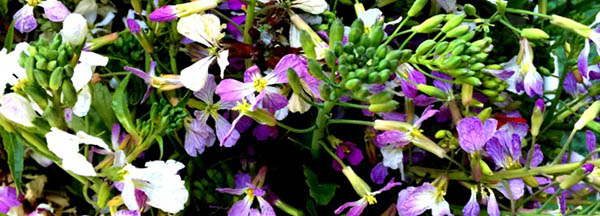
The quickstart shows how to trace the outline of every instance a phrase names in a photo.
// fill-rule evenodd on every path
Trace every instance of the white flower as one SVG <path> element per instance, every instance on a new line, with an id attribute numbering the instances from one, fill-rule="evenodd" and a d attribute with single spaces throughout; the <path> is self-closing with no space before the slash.
<path id="1" fill-rule="evenodd" d="M 193 91 L 198 91 L 205 85 L 208 75 L 208 71 L 209 67 L 215 59 L 220 68 L 220 75 L 223 79 L 225 68 L 229 65 L 228 58 L 229 50 L 224 50 L 219 47 L 219 42 L 225 35 L 221 32 L 227 25 L 221 24 L 218 17 L 212 14 L 194 14 L 180 19 L 177 25 L 178 32 L 188 38 L 205 45 L 209 55 L 203 58 L 191 65 L 181 71 L 180 79 L 183 86 Z"/>
<path id="2" fill-rule="evenodd" d="M 100 138 L 89 135 L 82 131 L 77 132 L 76 135 L 71 134 L 56 128 L 51 128 L 51 131 L 46 134 L 45 136 L 49 150 L 52 152 L 62 160 L 61 164 L 63 169 L 67 170 L 79 175 L 86 176 L 96 176 L 97 174 L 93 166 L 83 155 L 79 153 L 79 145 L 81 144 L 94 145 L 104 149 L 110 152 L 112 152 L 106 143 Z"/>
<path id="3" fill-rule="evenodd" d="M 15 49 L 9 53 L 8 53 L 6 49 L 2 49 L 0 52 L 0 65 L 4 68 L 0 72 L 0 95 L 3 94 L 7 84 L 14 85 L 20 80 L 26 78 L 26 73 L 24 68 L 20 66 L 18 62 L 20 57 L 22 53 L 26 51 L 30 44 L 22 42 L 15 46 Z"/>
<path id="4" fill-rule="evenodd" d="M 303 113 L 308 111 L 311 107 L 311 105 L 306 102 L 298 95 L 294 93 L 293 93 L 289 100 L 287 108 L 288 108 L 290 112 L 295 113 Z"/>
<path id="5" fill-rule="evenodd" d="M 88 31 L 87 20 L 80 14 L 76 13 L 72 13 L 67 16 L 63 22 L 63 27 L 60 33 L 62 37 L 63 41 L 67 42 L 73 46 L 77 46 L 81 45 L 84 41 L 87 35 Z"/>
<path id="6" fill-rule="evenodd" d="M 122 181 L 123 185 L 122 193 L 122 197 L 125 204 L 130 210 L 139 210 L 135 194 L 135 188 L 143 191 L 148 198 L 147 204 L 160 209 L 166 212 L 174 214 L 183 209 L 189 195 L 185 187 L 185 183 L 177 173 L 177 172 L 185 167 L 182 163 L 172 160 L 165 161 L 151 161 L 145 163 L 146 168 L 138 168 L 128 163 L 124 168 L 125 174 Z"/>
<path id="7" fill-rule="evenodd" d="M 0 97 L 0 114 L 6 118 L 14 122 L 22 125 L 28 127 L 34 126 L 32 122 L 37 116 L 33 108 L 32 107 L 32 103 L 26 98 L 16 93 L 9 93 Z"/>
<path id="8" fill-rule="evenodd" d="M 326 1 L 322 0 L 293 0 L 292 2 L 292 6 L 293 8 L 297 8 L 309 13 L 314 14 L 320 14 L 324 12 L 328 9 L 328 5 Z"/>
<path id="9" fill-rule="evenodd" d="M 80 55 L 79 62 L 75 67 L 73 75 L 71 79 L 75 90 L 79 92 L 77 97 L 77 101 L 73 109 L 73 113 L 77 116 L 82 117 L 86 115 L 89 110 L 91 103 L 91 94 L 87 85 L 92 78 L 93 72 L 95 66 L 106 66 L 109 60 L 107 57 L 91 52 L 86 51 L 82 51 Z"/>

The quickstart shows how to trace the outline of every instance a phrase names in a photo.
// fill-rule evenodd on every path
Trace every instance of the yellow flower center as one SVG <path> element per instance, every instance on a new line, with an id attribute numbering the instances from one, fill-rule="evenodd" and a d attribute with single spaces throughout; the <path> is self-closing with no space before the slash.
<path id="1" fill-rule="evenodd" d="M 377 203 L 377 199 L 372 195 L 368 194 L 370 195 L 367 195 L 364 197 L 368 204 L 371 205 L 375 204 Z"/>
<path id="2" fill-rule="evenodd" d="M 42 0 L 27 0 L 27 4 L 33 7 L 37 6 L 41 1 Z"/>
<path id="3" fill-rule="evenodd" d="M 237 103 L 235 107 L 234 107 L 231 109 L 237 111 L 241 113 L 246 113 L 250 111 L 252 107 L 246 100 L 242 100 L 242 101 Z"/>
<path id="4" fill-rule="evenodd" d="M 260 78 L 253 81 L 253 85 L 254 89 L 258 92 L 260 92 L 266 88 L 267 86 L 267 80 L 263 78 Z"/>

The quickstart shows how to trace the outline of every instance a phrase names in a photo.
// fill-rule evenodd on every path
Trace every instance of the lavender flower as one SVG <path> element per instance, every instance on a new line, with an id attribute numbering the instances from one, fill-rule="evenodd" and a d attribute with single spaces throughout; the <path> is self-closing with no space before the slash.
<path id="1" fill-rule="evenodd" d="M 474 188 L 471 188 L 471 194 L 469 200 L 462 210 L 464 216 L 478 216 L 480 212 L 480 208 L 479 204 L 477 200 L 477 191 L 476 187 L 472 187 Z"/>
<path id="2" fill-rule="evenodd" d="M 431 209 L 432 216 L 452 215 L 450 209 L 448 202 L 444 198 L 445 191 L 440 188 L 435 186 L 430 183 L 425 183 L 418 187 L 409 187 L 399 192 L 396 208 L 399 214 L 403 216 L 417 216 L 422 214 L 426 211 Z"/>
<path id="3" fill-rule="evenodd" d="M 583 84 L 578 82 L 573 72 L 568 72 L 565 76 L 563 83 L 563 87 L 565 91 L 566 92 L 570 95 L 572 96 L 576 96 L 587 93 L 587 91 L 584 85 Z"/>
<path id="4" fill-rule="evenodd" d="M 218 192 L 230 194 L 239 196 L 245 194 L 244 198 L 234 203 L 228 212 L 228 216 L 246 216 L 255 215 L 251 213 L 254 211 L 251 207 L 255 198 L 258 202 L 260 207 L 260 215 L 270 216 L 274 216 L 275 214 L 273 207 L 265 199 L 266 191 L 262 187 L 267 170 L 266 167 L 262 167 L 252 181 L 251 180 L 249 175 L 245 174 L 240 174 L 236 175 L 235 180 L 235 188 L 217 188 Z"/>
<path id="5" fill-rule="evenodd" d="M 377 163 L 372 169 L 370 173 L 370 177 L 373 182 L 377 184 L 383 184 L 385 180 L 388 175 L 388 168 L 383 165 L 383 163 L 379 162 L 381 163 Z"/>
<path id="6" fill-rule="evenodd" d="M 191 2 L 174 5 L 166 5 L 159 8 L 155 10 L 149 14 L 149 20 L 156 22 L 167 22 L 172 21 L 178 18 L 200 13 L 207 10 L 212 9 L 217 7 L 221 0 L 208 0 L 206 1 L 191 1 Z"/>
<path id="7" fill-rule="evenodd" d="M 590 151 L 590 153 L 596 150 L 597 146 L 597 141 L 596 136 L 594 132 L 590 130 L 586 130 L 585 134 L 586 138 L 586 146 L 589 153 Z M 592 159 L 597 159 L 598 157 L 598 153 L 596 153 L 591 156 Z"/>
<path id="8" fill-rule="evenodd" d="M 457 128 L 459 139 L 459 143 L 462 149 L 467 152 L 472 154 L 481 151 L 488 140 L 490 140 L 496 131 L 497 120 L 493 119 L 487 119 L 484 123 L 477 117 L 469 117 L 463 119 L 458 123 Z"/>
<path id="9" fill-rule="evenodd" d="M 0 189 L 0 212 L 4 214 L 7 214 L 10 210 L 12 208 L 21 205 L 21 203 L 19 199 L 19 195 L 18 197 L 16 189 L 10 186 L 1 186 Z"/>
<path id="10" fill-rule="evenodd" d="M 364 157 L 362 152 L 360 148 L 354 143 L 347 141 L 345 141 L 337 146 L 334 153 L 342 160 L 346 159 L 350 165 L 354 166 L 358 165 L 362 161 Z M 332 165 L 335 170 L 341 171 L 342 167 L 336 161 L 332 161 Z"/>
<path id="11" fill-rule="evenodd" d="M 150 67 L 150 71 L 146 72 L 137 68 L 126 66 L 123 69 L 132 73 L 136 76 L 144 80 L 147 85 L 146 91 L 140 103 L 143 103 L 149 96 L 153 87 L 163 90 L 171 90 L 179 88 L 183 86 L 178 75 L 169 74 L 157 76 L 155 74 L 156 62 L 151 60 Z"/>
<path id="12" fill-rule="evenodd" d="M 356 201 L 351 202 L 347 202 L 338 207 L 334 212 L 337 216 L 343 212 L 347 209 L 350 208 L 346 213 L 346 216 L 357 216 L 361 215 L 365 208 L 370 205 L 377 203 L 375 196 L 381 193 L 389 190 L 396 186 L 400 185 L 402 184 L 398 182 L 394 182 L 393 180 L 386 184 L 383 188 L 374 192 L 370 192 L 370 191 L 366 194 L 360 199 Z"/>
<path id="13" fill-rule="evenodd" d="M 43 1 L 30 1 L 26 4 L 14 14 L 13 18 L 15 22 L 15 27 L 19 32 L 23 33 L 27 33 L 33 31 L 38 25 L 34 15 L 34 10 L 36 6 L 40 6 L 44 8 L 44 14 L 47 19 L 53 22 L 60 22 L 64 21 L 67 16 L 71 13 L 60 1 L 56 0 L 47 0 Z"/>

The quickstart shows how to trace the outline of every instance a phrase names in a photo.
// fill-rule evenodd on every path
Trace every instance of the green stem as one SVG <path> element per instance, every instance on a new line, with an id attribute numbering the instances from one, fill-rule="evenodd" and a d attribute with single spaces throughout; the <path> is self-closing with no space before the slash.
<path id="1" fill-rule="evenodd" d="M 545 14 L 539 13 L 534 12 L 526 10 L 511 8 L 506 8 L 506 12 L 518 14 L 527 15 L 531 15 L 541 17 L 547 19 L 551 19 L 551 16 Z"/>
<path id="2" fill-rule="evenodd" d="M 559 189 L 546 200 L 541 207 L 537 209 L 535 213 L 538 214 L 550 204 L 550 202 L 554 200 L 562 191 L 563 190 L 559 188 Z"/>
<path id="3" fill-rule="evenodd" d="M 408 36 L 398 49 L 401 50 L 405 47 L 405 45 L 418 33 L 414 32 L 412 34 Z"/>
<path id="4" fill-rule="evenodd" d="M 287 125 L 281 122 L 278 121 L 276 122 L 277 126 L 278 126 L 287 130 L 294 133 L 307 133 L 312 131 L 316 128 L 315 127 L 314 125 L 310 127 L 303 129 L 294 128 L 294 127 Z"/>
<path id="5" fill-rule="evenodd" d="M 238 31 L 243 31 L 244 29 L 242 27 L 232 20 L 226 15 L 215 9 L 211 9 L 211 12 L 217 15 L 228 22 L 229 23 L 233 25 Z"/>
<path id="6" fill-rule="evenodd" d="M 503 18 L 499 18 L 501 19 L 498 19 L 498 21 L 510 29 L 518 36 L 520 36 L 520 30 L 512 25 L 512 24 Z"/>
<path id="7" fill-rule="evenodd" d="M 99 74 L 100 77 L 107 77 L 118 76 L 131 74 L 132 73 L 127 71 L 124 71 L 120 72 L 114 72 L 102 74 Z"/>
<path id="8" fill-rule="evenodd" d="M 540 0 L 538 3 L 538 8 L 540 13 L 543 14 L 547 14 L 547 10 L 548 2 L 547 0 Z"/>
<path id="9" fill-rule="evenodd" d="M 335 102 L 330 101 L 326 101 L 323 103 L 323 107 L 319 108 L 316 119 L 315 124 L 315 129 L 314 129 L 311 141 L 311 152 L 313 157 L 316 158 L 319 156 L 319 143 L 324 136 L 325 134 L 325 130 L 327 127 L 328 122 L 330 115 L 330 113 L 333 108 L 335 104 Z"/>
<path id="10" fill-rule="evenodd" d="M 343 119 L 332 119 L 328 121 L 328 124 L 352 124 L 357 125 L 372 126 L 370 127 L 374 126 L 374 122 L 368 121 L 359 120 Z"/>
<path id="11" fill-rule="evenodd" d="M 247 3 L 246 17 L 244 25 L 243 34 L 243 39 L 244 43 L 248 44 L 252 44 L 252 39 L 250 33 L 250 31 L 253 25 L 255 14 L 256 0 L 248 0 Z M 252 63 L 251 59 L 247 59 L 245 63 L 247 67 L 250 67 Z"/>
<path id="12" fill-rule="evenodd" d="M 559 163 L 562 159 L 562 157 L 566 152 L 568 148 L 569 150 L 570 144 L 575 135 L 577 131 L 574 129 L 573 129 L 570 134 L 566 142 L 567 143 L 564 143 L 562 148 L 559 153 L 555 158 L 551 164 L 554 164 L 552 165 Z"/>
<path id="13" fill-rule="evenodd" d="M 408 20 L 408 16 L 407 18 L 404 18 L 401 22 L 396 28 L 394 31 L 387 39 L 384 43 L 384 45 L 386 45 L 390 42 L 396 37 L 399 35 L 398 33 L 403 26 L 406 22 Z"/>
<path id="14" fill-rule="evenodd" d="M 360 109 L 368 109 L 369 106 L 365 105 L 349 103 L 345 102 L 337 102 L 336 105 L 343 107 L 353 108 Z"/>

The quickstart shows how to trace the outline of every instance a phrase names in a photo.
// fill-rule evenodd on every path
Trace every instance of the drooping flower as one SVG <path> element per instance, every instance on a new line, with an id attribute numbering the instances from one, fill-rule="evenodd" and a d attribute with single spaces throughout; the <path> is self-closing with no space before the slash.
<path id="1" fill-rule="evenodd" d="M 470 154 L 481 151 L 484 147 L 487 141 L 491 139 L 496 131 L 497 124 L 497 120 L 491 118 L 483 122 L 477 117 L 468 117 L 461 120 L 458 124 L 456 128 L 458 132 L 459 139 L 459 143 L 462 149 Z"/>
<path id="2" fill-rule="evenodd" d="M 472 187 L 474 188 L 471 188 L 471 194 L 469 200 L 462 210 L 464 216 L 478 216 L 480 212 L 480 209 L 479 204 L 477 200 L 477 191 L 476 187 Z"/>
<path id="3" fill-rule="evenodd" d="M 590 46 L 590 41 L 594 43 L 597 52 L 595 53 L 600 54 L 600 24 L 600 12 L 598 12 L 595 17 L 594 22 L 586 28 L 582 28 L 580 32 L 576 32 L 587 39 L 585 39 L 584 47 L 581 51 L 578 57 L 577 66 L 579 71 L 585 80 L 588 80 L 590 77 L 589 62 Z M 577 27 L 576 25 L 571 27 Z M 584 27 L 586 26 L 581 26 Z"/>
<path id="4" fill-rule="evenodd" d="M 80 14 L 76 13 L 71 13 L 64 19 L 63 23 L 63 27 L 61 31 L 62 40 L 68 43 L 73 46 L 78 46 L 82 44 L 85 40 L 87 36 L 88 32 L 87 20 Z"/>
<path id="5" fill-rule="evenodd" d="M 213 145 L 216 139 L 217 137 L 221 146 L 230 147 L 236 143 L 240 136 L 238 131 L 230 124 L 228 120 L 218 113 L 219 110 L 226 110 L 232 108 L 234 104 L 230 102 L 220 101 L 214 102 L 213 98 L 215 93 L 216 83 L 213 75 L 209 75 L 205 86 L 200 90 L 194 93 L 194 96 L 203 102 L 204 109 L 195 112 L 195 118 L 186 126 L 185 147 L 187 153 L 191 156 L 195 156 L 198 154 L 202 154 L 205 148 Z M 214 130 L 208 125 L 207 121 L 209 117 L 212 117 L 215 123 L 216 135 Z M 226 135 L 229 130 L 232 130 L 231 135 L 226 138 Z"/>
<path id="6" fill-rule="evenodd" d="M 226 50 L 220 47 L 220 40 L 225 36 L 222 32 L 226 25 L 222 25 L 218 17 L 212 14 L 194 14 L 183 18 L 178 22 L 177 27 L 178 32 L 188 38 L 205 46 L 207 52 L 207 56 L 199 60 L 181 71 L 181 83 L 187 88 L 193 91 L 198 91 L 205 85 L 208 75 L 209 66 L 216 60 L 220 70 L 220 77 L 223 78 L 225 69 L 229 64 L 228 60 L 229 50 Z"/>
<path id="7" fill-rule="evenodd" d="M 401 183 L 392 180 L 379 190 L 372 192 L 370 188 L 367 183 L 363 180 L 348 166 L 344 166 L 342 170 L 343 173 L 350 182 L 352 186 L 357 193 L 361 198 L 355 201 L 347 202 L 338 207 L 334 212 L 337 216 L 343 212 L 347 209 L 350 208 L 346 213 L 347 216 L 357 216 L 361 215 L 364 210 L 368 205 L 372 205 L 377 203 L 376 195 L 389 190 L 397 186 L 401 185 Z"/>
<path id="8" fill-rule="evenodd" d="M 168 22 L 174 20 L 178 18 L 186 17 L 192 15 L 196 15 L 210 9 L 216 8 L 221 1 L 219 0 L 208 0 L 206 1 L 193 1 L 185 3 L 173 5 L 166 5 L 158 8 L 149 14 L 149 20 L 156 22 Z"/>
<path id="9" fill-rule="evenodd" d="M 589 153 L 590 151 L 590 153 L 596 150 L 597 146 L 597 138 L 594 132 L 590 130 L 586 130 L 585 134 L 586 136 L 586 146 Z M 597 159 L 598 157 L 598 153 L 594 153 L 596 154 L 591 155 L 592 160 L 593 159 Z"/>
<path id="10" fill-rule="evenodd" d="M 566 92 L 570 95 L 573 96 L 577 96 L 588 93 L 587 92 L 587 90 L 584 84 L 578 82 L 573 72 L 568 72 L 565 76 L 563 83 L 563 87 L 565 91 Z"/>
<path id="11" fill-rule="evenodd" d="M 427 182 L 418 187 L 409 187 L 399 192 L 396 208 L 399 214 L 403 216 L 417 216 L 422 214 L 426 211 L 431 209 L 431 211 L 433 216 L 439 216 L 452 215 L 449 206 L 448 202 L 444 199 L 446 183 L 442 179 L 441 183 L 433 185 Z"/>
<path id="12" fill-rule="evenodd" d="M 239 174 L 235 176 L 235 188 L 217 188 L 217 192 L 240 196 L 245 194 L 244 198 L 234 203 L 228 212 L 228 216 L 253 216 L 252 212 L 253 210 L 252 205 L 255 199 L 257 200 L 260 207 L 259 215 L 270 216 L 274 216 L 275 213 L 273 208 L 265 198 L 266 192 L 263 188 L 265 177 L 267 171 L 267 167 L 262 167 L 253 179 L 247 174 Z"/>
<path id="13" fill-rule="evenodd" d="M 146 91 L 140 103 L 143 103 L 150 95 L 152 88 L 153 87 L 158 89 L 167 91 L 179 88 L 183 86 L 180 80 L 180 76 L 172 74 L 161 74 L 160 76 L 156 76 L 155 72 L 156 66 L 156 61 L 151 61 L 149 70 L 148 72 L 135 68 L 127 66 L 124 67 L 124 70 L 130 71 L 132 73 L 136 76 L 144 80 L 147 85 Z"/>
<path id="14" fill-rule="evenodd" d="M 72 78 L 71 79 L 74 89 L 78 92 L 77 101 L 72 110 L 74 115 L 81 117 L 85 116 L 88 112 L 91 104 L 91 94 L 89 89 L 86 85 L 92 80 L 93 72 L 96 66 L 107 66 L 109 58 L 92 52 L 86 51 L 81 51 L 79 59 L 79 63 L 75 66 Z"/>
<path id="15" fill-rule="evenodd" d="M 491 73 L 507 82 L 508 86 L 507 90 L 514 93 L 519 94 L 525 92 L 528 96 L 532 97 L 536 95 L 541 96 L 543 95 L 543 77 L 538 73 L 533 61 L 534 57 L 533 54 L 533 50 L 528 40 L 524 38 L 520 40 L 520 49 L 518 55 L 514 57 L 509 61 L 503 64 L 504 69 L 498 70 L 485 70 Z"/>
<path id="16" fill-rule="evenodd" d="M 176 160 L 168 160 L 166 161 L 150 161 L 145 163 L 145 168 L 138 168 L 130 164 L 125 165 L 123 169 L 124 173 L 123 178 L 120 182 L 123 184 L 122 193 L 123 201 L 129 210 L 139 210 L 140 206 L 138 204 L 136 196 L 136 189 L 142 190 L 147 197 L 146 203 L 151 206 L 162 210 L 169 213 L 174 214 L 182 210 L 188 199 L 189 194 L 185 186 L 185 183 L 177 173 L 186 166 Z"/>
<path id="17" fill-rule="evenodd" d="M 35 0 L 33 1 L 27 1 L 27 4 L 26 4 L 14 14 L 13 18 L 15 23 L 15 27 L 19 32 L 23 33 L 27 33 L 32 31 L 37 28 L 38 24 L 34 15 L 34 10 L 36 6 L 40 6 L 44 8 L 44 14 L 47 19 L 53 22 L 60 22 L 64 21 L 66 17 L 71 13 L 60 1 L 56 0 L 47 0 L 39 1 Z"/>
<path id="18" fill-rule="evenodd" d="M 51 128 L 51 131 L 46 134 L 45 136 L 49 150 L 61 159 L 61 167 L 76 174 L 84 176 L 96 176 L 97 174 L 93 166 L 83 155 L 79 153 L 79 144 L 94 145 L 110 152 L 112 151 L 106 143 L 102 139 L 90 135 L 82 131 L 78 131 L 75 135 L 66 132 L 57 128 Z"/>
<path id="19" fill-rule="evenodd" d="M 247 69 L 244 75 L 244 83 L 234 79 L 226 79 L 220 82 L 215 91 L 221 98 L 224 101 L 228 101 L 232 102 L 239 101 L 245 98 L 255 102 L 254 106 L 262 107 L 272 112 L 279 110 L 287 106 L 288 102 L 286 98 L 281 94 L 281 90 L 273 85 L 284 83 L 286 81 L 282 75 L 272 72 L 263 77 L 260 70 L 256 65 Z"/>
<path id="20" fill-rule="evenodd" d="M 512 200 L 517 200 L 523 196 L 525 188 L 525 184 L 523 180 L 519 178 L 514 179 L 504 180 L 496 184 L 495 188 L 502 193 L 505 198 Z"/>
<path id="21" fill-rule="evenodd" d="M 0 186 L 0 213 L 6 214 L 14 207 L 21 205 L 21 200 L 20 202 L 19 197 L 15 188 L 10 186 Z"/>

